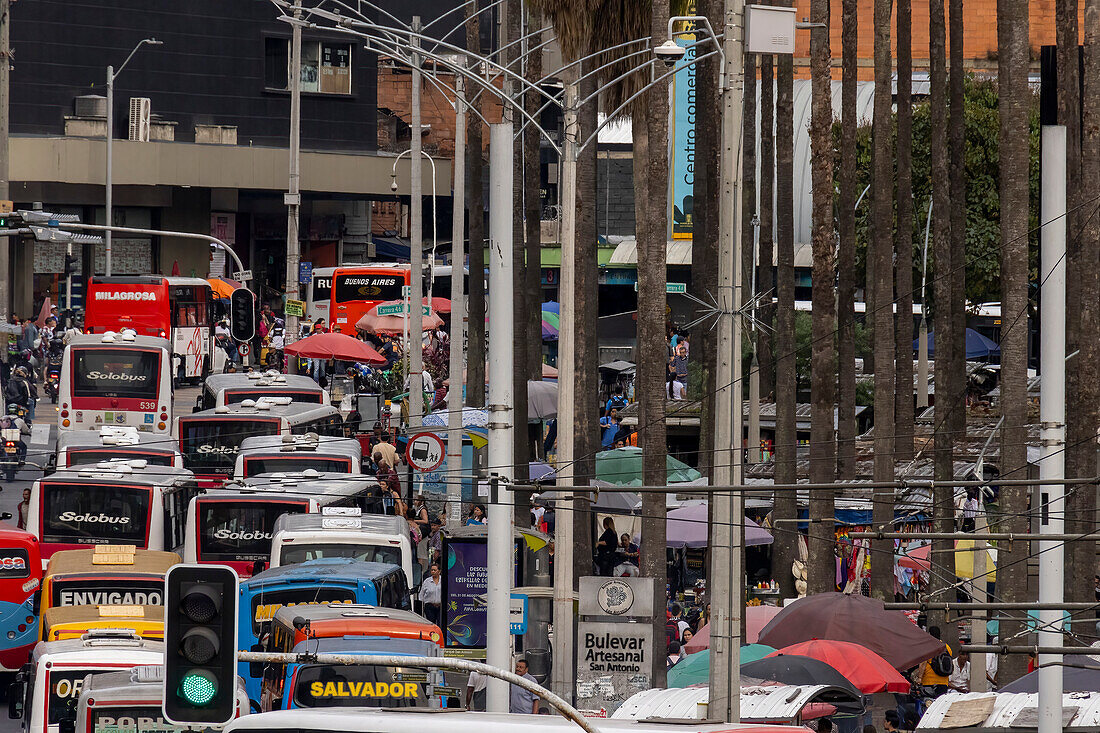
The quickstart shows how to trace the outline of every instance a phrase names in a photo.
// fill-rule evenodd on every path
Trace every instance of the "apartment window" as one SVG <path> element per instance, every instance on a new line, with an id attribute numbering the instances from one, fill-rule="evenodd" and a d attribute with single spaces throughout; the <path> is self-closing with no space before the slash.
<path id="1" fill-rule="evenodd" d="M 300 89 L 304 92 L 331 94 L 351 94 L 351 44 L 325 41 L 302 41 Z M 290 39 L 268 37 L 265 41 L 265 87 L 269 89 L 285 90 L 289 88 L 290 52 Z"/>

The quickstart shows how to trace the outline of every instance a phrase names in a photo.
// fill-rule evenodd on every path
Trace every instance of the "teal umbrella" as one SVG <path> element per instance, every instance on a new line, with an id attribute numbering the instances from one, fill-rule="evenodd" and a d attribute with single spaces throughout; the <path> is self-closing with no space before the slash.
<path id="1" fill-rule="evenodd" d="M 709 680 L 710 660 L 710 650 L 707 649 L 687 656 L 667 671 L 667 687 L 672 688 L 682 688 L 700 684 L 707 684 Z M 740 660 L 742 664 L 747 663 L 760 659 L 777 650 L 771 647 L 760 644 L 752 644 L 741 647 L 741 653 Z"/>
<path id="2" fill-rule="evenodd" d="M 606 483 L 620 486 L 641 485 L 642 463 L 642 450 L 637 447 L 625 447 L 596 453 L 596 479 Z M 666 457 L 667 483 L 684 483 L 697 481 L 703 477 L 699 472 L 670 455 Z"/>

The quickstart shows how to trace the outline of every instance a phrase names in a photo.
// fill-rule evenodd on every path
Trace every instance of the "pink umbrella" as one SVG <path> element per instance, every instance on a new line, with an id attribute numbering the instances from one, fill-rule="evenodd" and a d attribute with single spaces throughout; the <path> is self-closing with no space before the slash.
<path id="1" fill-rule="evenodd" d="M 667 512 L 666 540 L 669 547 L 706 547 L 709 541 L 708 528 L 708 507 L 706 502 L 698 502 Z M 745 518 L 745 545 L 750 546 L 769 544 L 773 541 L 772 535 L 750 519 Z"/>
<path id="2" fill-rule="evenodd" d="M 927 544 L 903 554 L 898 561 L 899 566 L 925 571 L 929 571 L 931 566 L 929 557 L 930 553 L 931 545 Z"/>
<path id="3" fill-rule="evenodd" d="M 355 325 L 358 330 L 381 334 L 402 335 L 407 324 L 411 327 L 411 318 L 407 322 L 401 313 L 380 315 L 379 310 L 385 311 L 395 307 L 403 305 L 403 301 L 395 300 L 378 304 L 364 315 Z M 422 318 L 422 328 L 426 331 L 438 328 L 443 324 L 443 320 L 433 311 L 429 310 Z"/>
<path id="4" fill-rule="evenodd" d="M 386 360 L 371 345 L 359 340 L 343 334 L 322 332 L 313 334 L 290 345 L 285 348 L 285 353 L 308 358 L 333 359 L 378 364 L 384 364 Z"/>

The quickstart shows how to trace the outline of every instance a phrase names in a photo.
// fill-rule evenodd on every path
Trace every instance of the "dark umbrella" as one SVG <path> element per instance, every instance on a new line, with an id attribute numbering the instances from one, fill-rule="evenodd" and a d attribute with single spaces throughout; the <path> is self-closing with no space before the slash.
<path id="1" fill-rule="evenodd" d="M 1067 692 L 1083 692 L 1100 691 L 1100 663 L 1084 658 L 1063 664 L 1063 684 L 1062 691 Z M 1037 693 L 1039 670 L 1035 670 L 1004 686 L 1000 691 L 1007 693 Z"/>
<path id="2" fill-rule="evenodd" d="M 827 685 L 839 687 L 850 692 L 853 697 L 858 699 L 860 694 L 849 680 L 835 668 L 817 659 L 796 655 L 783 655 L 760 659 L 740 666 L 741 675 L 791 685 Z"/>
<path id="3" fill-rule="evenodd" d="M 858 595 L 847 595 L 833 592 L 817 594 L 803 598 L 787 606 L 762 629 L 758 641 L 778 649 L 814 639 L 824 639 L 853 642 L 872 650 L 888 661 L 896 670 L 908 669 L 944 651 L 944 643 L 921 630 L 899 611 L 886 611 L 881 601 Z"/>

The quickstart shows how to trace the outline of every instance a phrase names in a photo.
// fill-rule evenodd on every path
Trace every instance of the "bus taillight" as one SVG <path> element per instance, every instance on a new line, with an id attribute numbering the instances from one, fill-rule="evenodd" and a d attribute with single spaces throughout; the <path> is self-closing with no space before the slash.
<path id="1" fill-rule="evenodd" d="M 66 409 L 62 409 L 60 413 L 61 417 L 63 418 L 67 418 L 69 414 L 68 410 Z"/>
<path id="2" fill-rule="evenodd" d="M 162 329 L 158 331 L 158 336 L 162 338 L 166 338 L 166 332 Z"/>

